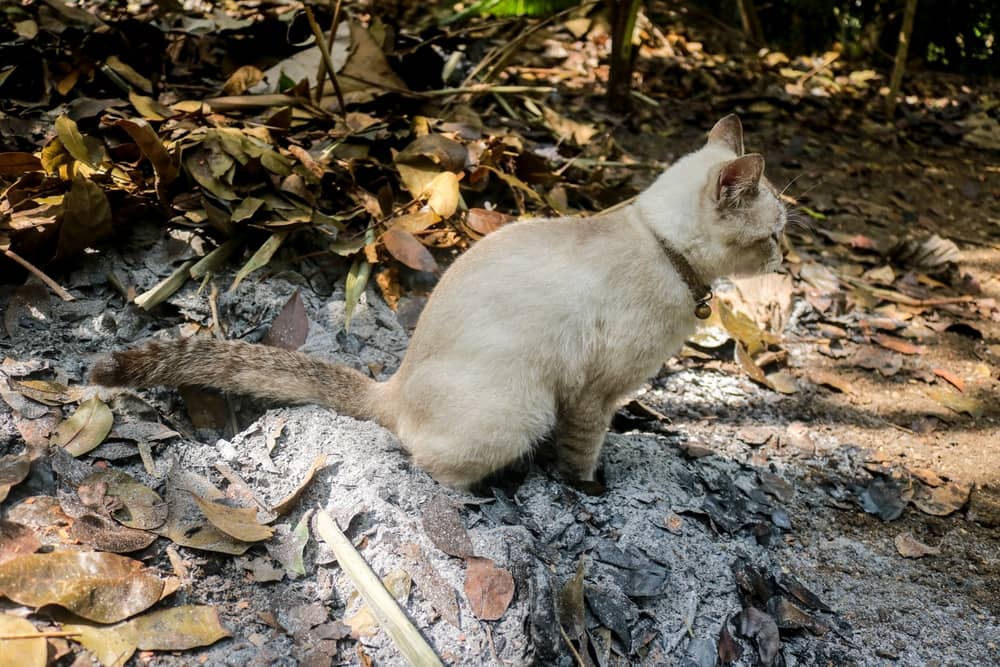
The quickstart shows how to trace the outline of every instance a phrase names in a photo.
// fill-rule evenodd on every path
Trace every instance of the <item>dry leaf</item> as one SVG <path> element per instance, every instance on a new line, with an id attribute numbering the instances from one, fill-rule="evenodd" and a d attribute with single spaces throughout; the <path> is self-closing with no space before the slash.
<path id="1" fill-rule="evenodd" d="M 952 385 L 961 392 L 965 392 L 965 383 L 959 376 L 943 368 L 933 368 L 933 373 L 937 376 L 943 379 Z"/>
<path id="2" fill-rule="evenodd" d="M 972 488 L 970 484 L 965 484 L 954 482 L 951 482 L 937 486 L 916 485 L 911 502 L 922 512 L 936 516 L 947 516 L 961 509 L 968 502 Z"/>
<path id="3" fill-rule="evenodd" d="M 257 519 L 257 510 L 253 508 L 233 507 L 199 497 L 198 495 L 192 494 L 195 501 L 211 524 L 225 533 L 238 540 L 245 542 L 255 542 L 268 539 L 274 534 L 274 529 L 260 523 Z"/>
<path id="4" fill-rule="evenodd" d="M 242 555 L 251 547 L 253 543 L 239 540 L 206 522 L 204 514 L 195 500 L 195 495 L 213 500 L 223 498 L 223 494 L 213 487 L 207 479 L 198 475 L 175 467 L 168 474 L 165 496 L 168 507 L 168 518 L 166 523 L 157 531 L 179 545 L 199 549 L 234 555 Z"/>
<path id="5" fill-rule="evenodd" d="M 504 569 L 498 568 L 491 559 L 476 557 L 472 557 L 467 560 L 467 568 L 465 584 L 465 592 L 474 614 L 482 620 L 499 620 L 510 605 L 514 594 L 514 581 L 511 573 Z"/>
<path id="6" fill-rule="evenodd" d="M 95 448 L 104 441 L 111 429 L 114 417 L 110 409 L 95 396 L 81 404 L 71 417 L 63 421 L 57 428 L 52 438 L 52 445 L 64 447 L 68 453 L 75 457 L 81 456 Z"/>
<path id="7" fill-rule="evenodd" d="M 390 254 L 406 266 L 419 271 L 432 272 L 437 272 L 439 268 L 434 258 L 427 249 L 411 233 L 392 227 L 383 234 L 382 239 L 386 249 Z"/>
<path id="8" fill-rule="evenodd" d="M 466 226 L 477 234 L 484 236 L 498 229 L 516 218 L 498 211 L 479 208 L 472 208 L 468 210 L 465 222 Z"/>
<path id="9" fill-rule="evenodd" d="M 884 335 L 878 334 L 873 337 L 873 340 L 885 348 L 907 355 L 916 355 L 925 353 L 927 349 L 922 346 L 918 346 L 902 340 Z"/>
<path id="10" fill-rule="evenodd" d="M 113 512 L 113 518 L 123 525 L 132 528 L 142 530 L 152 530 L 164 525 L 168 515 L 167 505 L 155 491 L 127 474 L 117 470 L 101 470 L 84 479 L 80 487 L 102 484 L 106 486 L 105 495 L 109 498 L 117 499 L 121 507 Z"/>
<path id="11" fill-rule="evenodd" d="M 57 552 L 24 555 L 0 564 L 0 593 L 17 603 L 34 607 L 55 603 L 86 619 L 101 623 L 114 623 L 145 610 L 160 599 L 164 583 L 152 570 L 143 567 L 141 562 L 115 554 L 94 552 L 61 551 Z"/>
<path id="12" fill-rule="evenodd" d="M 20 176 L 26 172 L 43 170 L 43 166 L 39 158 L 30 153 L 22 152 L 4 152 L 0 154 L 0 176 Z"/>
<path id="13" fill-rule="evenodd" d="M 43 635 L 34 638 L 0 639 L 0 667 L 45 667 L 48 663 L 47 655 L 48 649 L 47 640 Z M 23 618 L 5 613 L 0 613 L 0 636 L 30 636 L 38 633 L 31 622 Z"/>
<path id="14" fill-rule="evenodd" d="M 920 558 L 929 555 L 936 555 L 940 554 L 940 549 L 936 547 L 932 547 L 920 542 L 909 532 L 905 532 L 898 535 L 894 538 L 894 544 L 899 554 L 906 558 Z"/>
<path id="15" fill-rule="evenodd" d="M 301 482 L 283 499 L 273 506 L 272 511 L 279 516 L 283 515 L 290 511 L 294 506 L 301 494 L 313 479 L 315 473 L 327 465 L 328 459 L 327 455 L 319 455 L 315 459 Z"/>
<path id="16" fill-rule="evenodd" d="M 853 394 L 854 390 L 851 384 L 837 374 L 832 372 L 817 369 L 809 372 L 807 377 L 812 383 L 830 388 L 842 393 L 849 394 Z"/>
<path id="17" fill-rule="evenodd" d="M 31 462 L 28 456 L 24 455 L 5 455 L 0 458 L 0 503 L 6 498 L 11 488 L 18 484 L 26 478 L 30 471 Z"/>
<path id="18" fill-rule="evenodd" d="M 124 665 L 137 649 L 153 651 L 178 651 L 209 645 L 231 634 L 221 624 L 217 610 L 211 606 L 187 605 L 160 610 L 111 626 L 95 626 L 87 624 L 63 624 L 64 631 L 81 633 L 73 640 L 84 646 L 105 665 Z"/>
<path id="19" fill-rule="evenodd" d="M 289 350 L 297 350 L 306 342 L 309 328 L 309 322 L 301 296 L 300 290 L 297 289 L 285 304 L 277 316 L 273 320 L 269 329 L 261 341 L 262 344 Z"/>
<path id="20" fill-rule="evenodd" d="M 0 563 L 11 560 L 21 555 L 33 553 L 38 550 L 41 544 L 34 532 L 27 526 L 11 521 L 0 519 Z"/>
<path id="21" fill-rule="evenodd" d="M 422 523 L 425 533 L 440 550 L 449 555 L 461 558 L 466 558 L 474 555 L 472 543 L 460 514 L 454 503 L 441 493 L 434 496 L 424 509 L 422 515 Z"/>
<path id="22" fill-rule="evenodd" d="M 429 194 L 428 207 L 442 218 L 446 219 L 455 213 L 458 207 L 460 195 L 458 177 L 450 171 L 445 171 L 440 173 L 431 180 L 426 189 Z"/>
<path id="23" fill-rule="evenodd" d="M 974 418 L 978 418 L 982 416 L 984 412 L 984 407 L 982 402 L 977 399 L 952 392 L 947 390 L 931 387 L 924 390 L 929 397 L 953 411 L 957 413 L 965 413 Z"/>

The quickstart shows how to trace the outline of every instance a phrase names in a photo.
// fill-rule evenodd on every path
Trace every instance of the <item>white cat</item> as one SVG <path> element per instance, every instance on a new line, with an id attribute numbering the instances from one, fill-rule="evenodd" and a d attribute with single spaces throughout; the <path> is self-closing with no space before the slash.
<path id="1" fill-rule="evenodd" d="M 380 383 L 353 369 L 297 353 L 245 343 L 196 338 L 161 342 L 114 354 L 98 363 L 91 379 L 103 385 L 200 385 L 287 402 L 324 404 L 344 414 L 376 421 L 394 432 L 417 464 L 443 483 L 463 489 L 531 453 L 541 440 L 553 435 L 559 468 L 571 480 L 592 481 L 606 431 L 619 399 L 651 377 L 694 331 L 698 317 L 707 317 L 710 282 L 725 275 L 762 273 L 780 268 L 781 238 L 787 215 L 777 193 L 763 176 L 764 160 L 759 154 L 744 155 L 741 121 L 733 114 L 716 123 L 703 147 L 676 162 L 632 203 L 589 218 L 539 219 L 510 224 L 478 242 L 446 271 L 423 311 L 402 364 L 392 378 Z"/>

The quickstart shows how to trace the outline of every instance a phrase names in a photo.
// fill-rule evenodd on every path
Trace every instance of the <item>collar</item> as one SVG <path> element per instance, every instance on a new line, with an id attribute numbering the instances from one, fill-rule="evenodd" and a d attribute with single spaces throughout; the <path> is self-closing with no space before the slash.
<path id="1" fill-rule="evenodd" d="M 709 302 L 713 296 L 710 286 L 702 281 L 695 270 L 686 258 L 663 239 L 659 239 L 660 246 L 676 271 L 686 284 L 695 304 L 694 315 L 699 319 L 706 320 L 711 314 L 711 308 Z"/>

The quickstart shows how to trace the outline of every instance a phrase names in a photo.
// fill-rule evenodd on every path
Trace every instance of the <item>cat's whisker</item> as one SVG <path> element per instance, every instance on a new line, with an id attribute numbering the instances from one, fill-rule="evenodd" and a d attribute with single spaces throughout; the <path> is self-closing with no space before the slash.
<path id="1" fill-rule="evenodd" d="M 792 178 L 782 189 L 779 193 L 779 197 L 787 192 L 786 191 L 802 176 L 807 172 L 802 172 Z"/>

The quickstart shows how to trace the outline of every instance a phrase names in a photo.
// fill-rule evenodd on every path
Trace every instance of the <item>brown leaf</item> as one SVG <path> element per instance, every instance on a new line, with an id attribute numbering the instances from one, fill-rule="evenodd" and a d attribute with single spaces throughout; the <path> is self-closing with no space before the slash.
<path id="1" fill-rule="evenodd" d="M 964 484 L 956 482 L 951 482 L 936 486 L 916 485 L 912 502 L 921 512 L 936 516 L 947 516 L 962 508 L 968 502 L 972 488 L 970 484 Z"/>
<path id="2" fill-rule="evenodd" d="M 418 137 L 395 156 L 394 160 L 397 164 L 421 164 L 425 159 L 437 166 L 439 171 L 461 172 L 465 167 L 468 155 L 468 150 L 463 144 L 439 134 L 432 133 Z M 410 194 L 419 196 L 419 192 Z"/>
<path id="3" fill-rule="evenodd" d="M 115 125 L 125 130 L 140 149 L 141 153 L 149 160 L 160 183 L 165 186 L 176 180 L 179 175 L 179 168 L 171 156 L 167 151 L 161 139 L 146 120 L 136 119 L 120 119 L 115 122 Z"/>
<path id="4" fill-rule="evenodd" d="M 22 152 L 5 152 L 0 154 L 0 176 L 20 176 L 26 172 L 43 170 L 42 163 L 36 156 L 30 153 Z"/>
<path id="5" fill-rule="evenodd" d="M 571 639 L 581 639 L 586 629 L 585 623 L 584 586 L 585 562 L 582 556 L 578 560 L 576 571 L 574 576 L 564 584 L 559 594 L 559 616 L 560 624 Z"/>
<path id="6" fill-rule="evenodd" d="M 722 665 L 728 665 L 738 660 L 742 654 L 742 648 L 735 640 L 729 630 L 729 618 L 727 617 L 724 621 L 721 627 L 717 646 L 719 660 Z"/>
<path id="7" fill-rule="evenodd" d="M 926 353 L 926 348 L 922 346 L 918 346 L 908 342 L 881 334 L 877 334 L 873 338 L 878 344 L 888 349 L 907 355 L 916 355 Z"/>
<path id="8" fill-rule="evenodd" d="M 46 638 L 41 636 L 30 638 L 0 639 L 0 667 L 45 667 L 48 663 L 48 647 Z M 0 636 L 18 636 L 27 637 L 38 633 L 32 623 L 23 618 L 5 613 L 0 613 Z"/>
<path id="9" fill-rule="evenodd" d="M 849 394 L 853 394 L 854 390 L 851 384 L 837 374 L 832 372 L 817 369 L 809 372 L 808 378 L 812 383 L 830 388 L 841 393 Z"/>
<path id="10" fill-rule="evenodd" d="M 41 545 L 34 532 L 26 526 L 12 521 L 0 520 L 0 563 L 6 562 L 24 554 L 34 553 Z"/>
<path id="11" fill-rule="evenodd" d="M 256 67 L 249 65 L 244 65 L 235 70 L 226 81 L 223 86 L 223 92 L 227 95 L 242 95 L 249 89 L 264 79 L 264 73 Z"/>
<path id="12" fill-rule="evenodd" d="M 504 569 L 498 568 L 491 559 L 477 557 L 472 557 L 467 560 L 467 568 L 465 584 L 465 592 L 474 614 L 482 620 L 499 620 L 512 602 L 514 592 L 514 581 L 511 573 Z"/>
<path id="13" fill-rule="evenodd" d="M 283 515 L 290 511 L 294 506 L 301 494 L 312 480 L 316 472 L 327 465 L 328 459 L 327 455 L 319 455 L 315 459 L 301 482 L 283 499 L 273 506 L 272 511 L 279 516 Z"/>
<path id="14" fill-rule="evenodd" d="M 894 354 L 888 353 L 870 346 L 858 349 L 854 356 L 850 359 L 850 363 L 861 368 L 872 370 L 876 370 L 884 377 L 889 377 L 895 375 L 902 367 L 902 358 Z"/>
<path id="15" fill-rule="evenodd" d="M 410 233 L 397 228 L 391 228 L 383 234 L 382 239 L 386 249 L 390 254 L 406 266 L 419 271 L 436 272 L 440 269 L 430 252 Z"/>
<path id="16" fill-rule="evenodd" d="M 90 180 L 81 176 L 76 176 L 63 200 L 64 211 L 60 228 L 55 259 L 60 260 L 77 255 L 87 248 L 94 246 L 112 233 L 112 214 L 109 201 L 102 188 Z"/>
<path id="17" fill-rule="evenodd" d="M 393 219 L 391 227 L 401 229 L 412 234 L 416 234 L 424 231 L 441 220 L 441 216 L 433 211 L 419 211 L 415 213 L 406 214 Z"/>
<path id="18" fill-rule="evenodd" d="M 943 368 L 933 368 L 933 373 L 937 376 L 943 379 L 952 385 L 961 392 L 965 392 L 965 383 L 959 376 Z"/>
<path id="19" fill-rule="evenodd" d="M 152 533 L 123 526 L 100 514 L 93 512 L 89 512 L 75 518 L 69 530 L 69 536 L 76 541 L 104 552 L 123 553 L 129 553 L 146 548 L 156 540 L 157 536 Z"/>
<path id="20" fill-rule="evenodd" d="M 233 555 L 242 555 L 251 547 L 252 543 L 236 539 L 205 521 L 205 516 L 195 499 L 195 495 L 213 500 L 222 498 L 223 494 L 213 487 L 207 479 L 196 474 L 174 467 L 168 475 L 165 496 L 169 509 L 167 523 L 157 530 L 177 544 L 193 548 Z"/>
<path id="21" fill-rule="evenodd" d="M 9 383 L 11 388 L 25 396 L 46 405 L 55 406 L 75 402 L 82 396 L 79 388 L 71 388 L 56 382 L 44 380 L 29 380 L 19 381 L 11 380 Z"/>
<path id="22" fill-rule="evenodd" d="M 506 214 L 499 211 L 480 208 L 469 208 L 466 218 L 465 223 L 472 231 L 484 236 L 496 230 L 515 219 L 514 217 Z"/>
<path id="23" fill-rule="evenodd" d="M 716 300 L 720 319 L 723 326 L 730 334 L 744 346 L 749 356 L 753 357 L 763 351 L 771 344 L 775 344 L 781 341 L 779 337 L 764 331 L 748 316 L 741 312 L 734 311 L 725 301 Z"/>
<path id="24" fill-rule="evenodd" d="M 905 532 L 898 535 L 894 538 L 894 544 L 899 554 L 906 558 L 920 558 L 929 555 L 939 555 L 941 550 L 937 547 L 932 547 L 919 541 L 909 532 Z"/>
<path id="25" fill-rule="evenodd" d="M 6 498 L 11 488 L 18 484 L 26 478 L 30 471 L 31 462 L 28 456 L 24 455 L 5 455 L 0 458 L 0 503 Z"/>
<path id="26" fill-rule="evenodd" d="M 140 612 L 158 601 L 165 583 L 151 570 L 144 568 L 139 561 L 109 553 L 70 551 L 24 555 L 0 564 L 0 593 L 19 604 L 38 607 L 48 604 L 57 604 L 86 619 L 101 623 L 114 623 Z"/>
<path id="27" fill-rule="evenodd" d="M 438 548 L 445 553 L 455 557 L 464 558 L 474 556 L 473 546 L 459 512 L 454 503 L 445 496 L 439 493 L 434 496 L 425 508 L 422 514 L 422 525 L 427 535 Z"/>
<path id="28" fill-rule="evenodd" d="M 257 517 L 257 510 L 253 508 L 233 507 L 199 497 L 198 495 L 192 494 L 193 498 L 211 524 L 228 535 L 244 542 L 255 542 L 268 539 L 274 534 L 274 529 L 258 522 Z"/>
<path id="29" fill-rule="evenodd" d="M 111 429 L 114 417 L 110 409 L 94 395 L 88 400 L 82 403 L 72 416 L 62 422 L 57 428 L 52 438 L 52 444 L 63 447 L 73 456 L 77 457 L 92 450 L 104 441 Z"/>
<path id="30" fill-rule="evenodd" d="M 124 665 L 137 649 L 153 651 L 178 651 L 209 645 L 231 634 L 222 625 L 215 607 L 196 605 L 186 605 L 156 611 L 112 626 L 95 626 L 87 624 L 63 624 L 63 630 L 81 633 L 74 640 L 83 645 L 105 665 Z"/>
<path id="31" fill-rule="evenodd" d="M 104 494 L 107 498 L 116 500 L 120 508 L 113 512 L 113 518 L 123 525 L 132 528 L 142 530 L 152 530 L 160 527 L 165 523 L 168 513 L 167 505 L 155 491 L 122 471 L 108 469 L 96 472 L 83 480 L 80 486 L 84 488 L 102 484 L 105 489 Z"/>
<path id="32" fill-rule="evenodd" d="M 289 299 L 272 322 L 270 328 L 261 341 L 265 345 L 294 351 L 301 347 L 306 341 L 310 323 L 298 288 Z"/>

